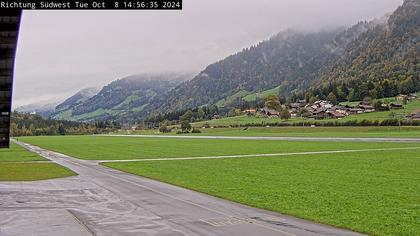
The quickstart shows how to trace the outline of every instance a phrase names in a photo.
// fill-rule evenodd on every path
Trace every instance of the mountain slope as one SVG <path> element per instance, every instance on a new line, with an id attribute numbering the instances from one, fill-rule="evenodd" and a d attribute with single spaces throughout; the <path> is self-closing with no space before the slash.
<path id="1" fill-rule="evenodd" d="M 406 93 L 420 90 L 418 52 L 417 44 L 420 37 L 420 26 L 419 0 L 407 0 L 394 13 L 386 17 L 368 22 L 361 22 L 347 29 L 339 29 L 314 33 L 304 33 L 292 30 L 283 31 L 269 39 L 208 66 L 191 80 L 185 81 L 190 76 L 136 76 L 116 81 L 106 86 L 95 96 L 79 104 L 70 107 L 56 114 L 56 118 L 84 121 L 113 119 L 120 121 L 136 121 L 150 116 L 193 108 L 205 105 L 214 105 L 231 107 L 237 107 L 238 103 L 254 101 L 269 93 L 276 93 L 294 99 L 316 97 L 323 100 L 332 92 L 339 101 L 352 100 L 361 100 L 367 96 L 379 98 L 394 96 L 399 93 Z M 168 80 L 175 77 L 175 81 Z"/>
<path id="2" fill-rule="evenodd" d="M 160 96 L 177 85 L 182 81 L 191 78 L 186 74 L 165 74 L 161 75 L 135 75 L 114 81 L 104 87 L 95 95 L 90 98 L 67 107 L 64 109 L 57 109 L 57 113 L 52 116 L 56 119 L 63 119 L 79 121 L 117 120 L 121 121 L 139 116 L 139 114 L 144 114 L 143 109 L 154 99 Z M 81 96 L 76 95 L 68 99 L 72 101 Z"/>
<path id="3" fill-rule="evenodd" d="M 88 88 L 81 90 L 55 107 L 55 110 L 58 111 L 62 111 L 68 109 L 77 105 L 83 102 L 96 95 L 100 90 L 100 88 L 98 87 L 91 87 L 93 88 Z"/>
<path id="4" fill-rule="evenodd" d="M 367 96 L 379 98 L 384 97 L 391 97 L 401 93 L 415 92 L 420 90 L 419 72 L 419 55 L 418 41 L 420 37 L 420 1 L 416 0 L 406 0 L 387 20 L 369 29 L 354 40 L 349 44 L 341 57 L 332 65 L 330 70 L 324 73 L 311 91 L 311 96 L 327 96 L 331 91 L 341 100 L 361 100 Z"/>
<path id="5" fill-rule="evenodd" d="M 153 103 L 149 108 L 157 112 L 170 111 L 196 107 L 203 105 L 217 104 L 219 105 L 236 98 L 238 94 L 247 95 L 278 87 L 278 90 L 286 96 L 295 91 L 301 91 L 307 89 L 316 78 L 344 51 L 348 44 L 371 27 L 370 23 L 362 22 L 344 31 L 340 29 L 314 33 L 304 33 L 292 30 L 288 30 L 258 44 L 226 58 L 209 66 L 190 81 L 181 84 L 171 91 L 163 98 Z"/>
<path id="6" fill-rule="evenodd" d="M 325 45 L 332 40 L 336 32 L 326 32 L 311 34 L 304 34 L 290 30 L 274 36 L 270 39 L 250 48 L 245 49 L 237 54 L 228 57 L 223 60 L 209 66 L 193 79 L 178 86 L 167 94 L 164 99 L 154 102 L 152 109 L 159 111 L 170 111 L 194 107 L 206 104 L 212 104 L 218 101 L 234 94 L 242 90 L 250 92 L 269 89 L 280 85 L 284 86 L 286 91 L 290 91 L 306 87 L 307 81 L 315 78 L 325 62 L 323 61 L 330 58 L 324 54 L 330 54 Z"/>
<path id="7" fill-rule="evenodd" d="M 193 79 L 178 86 L 161 99 L 153 103 L 149 108 L 156 113 L 186 109 L 204 105 L 234 106 L 250 97 L 254 97 L 264 91 L 275 90 L 285 97 L 301 98 L 313 96 L 324 98 L 332 91 L 339 100 L 360 100 L 367 96 L 376 97 L 387 97 L 394 96 L 399 93 L 406 93 L 420 90 L 420 86 L 418 74 L 418 49 L 417 42 L 419 38 L 419 0 L 407 0 L 394 13 L 388 16 L 368 22 L 361 22 L 345 30 L 336 30 L 327 32 L 311 33 L 302 33 L 291 30 L 283 32 L 257 45 L 230 56 L 209 66 Z M 303 92 L 308 90 L 312 91 L 305 97 Z"/>
<path id="8" fill-rule="evenodd" d="M 38 103 L 30 104 L 22 106 L 19 107 L 15 109 L 16 111 L 24 113 L 35 113 L 40 115 L 46 117 L 50 116 L 54 111 L 55 107 L 56 106 L 58 102 L 40 102 Z"/>

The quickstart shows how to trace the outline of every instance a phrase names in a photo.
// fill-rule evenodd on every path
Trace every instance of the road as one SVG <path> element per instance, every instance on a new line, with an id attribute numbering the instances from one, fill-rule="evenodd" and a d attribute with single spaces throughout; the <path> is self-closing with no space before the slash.
<path id="1" fill-rule="evenodd" d="M 193 139 L 226 139 L 249 140 L 267 140 L 290 141 L 310 141 L 343 142 L 420 142 L 420 138 L 359 138 L 345 137 L 347 138 L 341 137 L 275 137 L 269 136 L 271 137 L 263 136 L 210 136 L 196 135 L 192 136 L 178 135 L 128 135 L 108 134 L 103 135 L 96 135 L 99 136 L 122 137 L 133 137 L 133 138 L 137 137 L 160 138 L 170 138 Z"/>
<path id="2" fill-rule="evenodd" d="M 0 183 L 0 235 L 83 235 L 189 235 L 239 235 L 243 236 L 268 235 L 292 236 L 297 235 L 361 235 L 353 232 L 246 206 L 175 186 L 145 178 L 125 173 L 98 165 L 96 162 L 80 160 L 61 154 L 18 142 L 27 149 L 71 169 L 79 174 L 78 176 L 52 180 L 19 183 L 15 182 Z"/>

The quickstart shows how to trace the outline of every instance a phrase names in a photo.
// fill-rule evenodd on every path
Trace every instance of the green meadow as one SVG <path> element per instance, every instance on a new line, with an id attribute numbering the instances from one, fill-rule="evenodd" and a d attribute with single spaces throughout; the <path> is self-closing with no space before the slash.
<path id="1" fill-rule="evenodd" d="M 197 139 L 154 137 L 141 137 L 127 136 L 121 137 L 99 136 L 51 136 L 47 137 L 23 137 L 19 140 L 85 160 L 114 160 L 172 158 L 171 161 L 147 160 L 131 162 L 106 162 L 101 164 L 109 167 L 191 189 L 240 203 L 322 223 L 345 228 L 372 235 L 416 235 L 420 230 L 418 223 L 420 219 L 420 150 L 411 148 L 420 148 L 419 143 L 365 142 L 344 142 L 294 141 L 219 139 Z M 265 153 L 282 155 L 267 157 L 250 157 L 215 159 L 175 160 L 180 157 L 200 157 Z M 346 153 L 298 154 L 304 152 L 335 151 L 354 150 Z M 259 130 L 249 131 L 259 133 L 265 131 Z M 237 132 L 229 128 L 226 132 Z"/>
<path id="2" fill-rule="evenodd" d="M 32 161 L 30 162 L 39 161 L 46 161 L 48 160 L 34 153 L 30 152 L 14 143 L 11 143 L 11 148 L 9 149 L 0 149 L 0 163 L 13 162 L 23 162 Z"/>
<path id="3" fill-rule="evenodd" d="M 73 176 L 76 174 L 70 170 L 52 162 L 46 163 L 48 160 L 38 155 L 28 151 L 21 147 L 17 145 L 12 143 L 11 148 L 9 149 L 0 149 L 0 181 L 28 181 L 41 180 L 64 177 Z"/>
<path id="4" fill-rule="evenodd" d="M 102 163 L 106 166 L 134 174 L 173 184 L 244 204 L 340 227 L 346 228 L 371 235 L 404 235 L 408 236 L 417 235 L 420 231 L 420 150 L 399 150 L 397 151 L 382 151 L 358 153 L 344 153 L 311 155 L 200 160 L 158 161 L 111 163 Z"/>
<path id="5" fill-rule="evenodd" d="M 200 128 L 201 133 L 193 134 L 177 134 L 175 129 L 170 133 L 161 133 L 157 130 L 120 131 L 114 134 L 135 135 L 171 135 L 204 136 L 246 136 L 281 137 L 349 137 L 354 138 L 358 137 L 373 138 L 420 138 L 420 127 L 415 126 L 397 127 L 392 126 L 384 127 L 381 126 L 377 127 L 373 126 L 337 127 L 304 127 L 289 126 L 285 127 L 250 127 L 228 128 Z"/>
<path id="6" fill-rule="evenodd" d="M 99 136 L 46 136 L 42 137 L 23 137 L 19 140 L 29 143 L 51 150 L 72 156 L 77 158 L 89 160 L 119 160 L 136 159 L 159 158 L 197 157 L 210 156 L 238 155 L 259 154 L 323 151 L 344 150 L 386 148 L 396 148 L 413 147 L 420 146 L 416 143 L 385 143 L 349 142 L 293 141 L 259 140 L 193 139 L 187 138 L 143 137 L 125 136 L 121 137 Z"/>

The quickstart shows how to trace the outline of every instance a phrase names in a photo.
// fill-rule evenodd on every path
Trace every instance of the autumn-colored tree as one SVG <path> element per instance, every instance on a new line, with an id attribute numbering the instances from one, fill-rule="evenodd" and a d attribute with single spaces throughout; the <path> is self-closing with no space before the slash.
<path id="1" fill-rule="evenodd" d="M 266 99 L 265 103 L 265 107 L 271 109 L 278 111 L 282 110 L 281 109 L 281 104 L 278 96 L 276 95 L 269 95 Z"/>

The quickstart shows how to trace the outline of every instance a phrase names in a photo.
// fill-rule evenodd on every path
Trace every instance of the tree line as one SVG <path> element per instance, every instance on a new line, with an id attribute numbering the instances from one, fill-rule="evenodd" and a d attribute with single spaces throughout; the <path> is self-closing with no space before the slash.
<path id="1" fill-rule="evenodd" d="M 92 123 L 84 123 L 71 121 L 47 119 L 39 115 L 35 114 L 24 113 L 13 111 L 11 117 L 10 133 L 12 137 L 27 136 L 59 135 L 73 135 L 94 134 L 107 133 L 121 128 L 119 124 L 115 122 L 109 121 L 100 122 Z"/>
<path id="2" fill-rule="evenodd" d="M 369 80 L 365 81 L 358 79 L 334 81 L 319 85 L 305 92 L 291 94 L 291 100 L 305 99 L 308 103 L 314 100 L 327 100 L 339 102 L 350 101 L 360 101 L 367 97 L 375 99 L 391 97 L 394 97 L 400 94 L 408 94 L 420 91 L 420 81 L 418 75 L 412 75 L 406 76 L 402 75 L 397 79 L 386 79 L 382 81 Z"/>
<path id="3" fill-rule="evenodd" d="M 213 118 L 215 115 L 219 115 L 220 111 L 218 107 L 214 105 L 210 106 L 205 106 L 197 107 L 193 109 L 188 109 L 178 110 L 173 112 L 169 112 L 164 114 L 160 114 L 146 118 L 144 122 L 152 122 L 157 123 L 165 121 L 180 121 L 180 117 L 186 113 L 188 112 L 188 117 L 191 122 L 201 121 L 205 120 L 209 120 Z"/>

